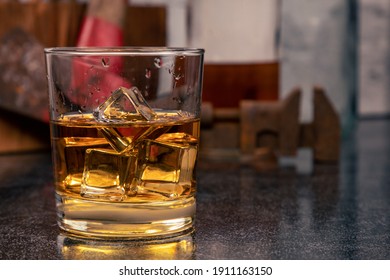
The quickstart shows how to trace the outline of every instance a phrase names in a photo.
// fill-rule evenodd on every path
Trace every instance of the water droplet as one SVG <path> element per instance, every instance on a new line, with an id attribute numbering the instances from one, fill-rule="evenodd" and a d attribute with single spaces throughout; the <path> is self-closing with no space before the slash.
<path id="1" fill-rule="evenodd" d="M 102 63 L 103 67 L 109 67 L 110 65 L 110 58 L 106 57 L 107 58 L 102 58 Z"/>
<path id="2" fill-rule="evenodd" d="M 161 59 L 156 57 L 154 60 L 154 64 L 156 68 L 161 68 L 162 66 L 162 60 Z"/>
<path id="3" fill-rule="evenodd" d="M 146 68 L 145 71 L 145 77 L 148 79 L 150 79 L 152 75 L 151 70 L 148 68 Z"/>
<path id="4" fill-rule="evenodd" d="M 175 101 L 179 104 L 183 103 L 182 102 L 182 100 L 178 97 L 173 97 L 172 99 Z"/>
<path id="5" fill-rule="evenodd" d="M 146 89 L 144 92 L 145 97 L 148 97 L 149 95 L 149 93 Z"/>
<path id="6" fill-rule="evenodd" d="M 176 81 L 180 80 L 184 75 L 183 76 L 180 72 L 179 74 L 174 74 L 174 77 Z"/>
<path id="7" fill-rule="evenodd" d="M 92 92 L 91 92 L 89 93 L 91 97 L 94 93 Z"/>
<path id="8" fill-rule="evenodd" d="M 173 199 L 178 197 L 178 194 L 174 193 L 173 193 L 169 195 L 169 198 Z"/>

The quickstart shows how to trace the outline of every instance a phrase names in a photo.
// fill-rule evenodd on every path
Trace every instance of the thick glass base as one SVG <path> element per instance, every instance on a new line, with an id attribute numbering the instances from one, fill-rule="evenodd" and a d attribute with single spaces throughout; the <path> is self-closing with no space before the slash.
<path id="1" fill-rule="evenodd" d="M 74 260 L 147 260 L 187 260 L 194 259 L 195 248 L 194 239 L 194 231 L 191 229 L 180 234 L 163 238 L 144 239 L 118 240 L 85 238 L 73 235 L 68 232 L 60 234 L 57 238 L 57 243 L 58 249 L 63 259 Z"/>
<path id="2" fill-rule="evenodd" d="M 169 236 L 178 234 L 192 228 L 196 209 L 195 202 L 195 197 L 187 198 L 183 200 L 172 201 L 140 203 L 118 202 L 105 202 L 90 200 L 86 200 L 57 194 L 57 214 L 59 227 L 66 232 L 88 238 L 101 239 L 143 239 Z"/>

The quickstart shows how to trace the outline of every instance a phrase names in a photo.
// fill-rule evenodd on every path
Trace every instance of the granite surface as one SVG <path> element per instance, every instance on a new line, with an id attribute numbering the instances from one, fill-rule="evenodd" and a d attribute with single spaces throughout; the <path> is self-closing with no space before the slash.
<path id="1" fill-rule="evenodd" d="M 6 155 L 0 156 L 0 259 L 285 259 L 390 259 L 390 120 L 366 120 L 358 123 L 353 133 L 343 142 L 341 159 L 338 165 L 315 165 L 311 175 L 299 175 L 294 169 L 282 168 L 273 172 L 260 172 L 251 167 L 246 167 L 233 163 L 215 163 L 200 161 L 198 172 L 198 202 L 195 230 L 185 235 L 168 239 L 145 242 L 117 242 L 87 241 L 59 233 L 56 221 L 50 152 Z"/>

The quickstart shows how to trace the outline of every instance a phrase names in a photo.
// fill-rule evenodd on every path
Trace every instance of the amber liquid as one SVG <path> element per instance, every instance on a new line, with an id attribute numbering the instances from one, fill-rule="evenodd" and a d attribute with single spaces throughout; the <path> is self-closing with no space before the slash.
<path id="1" fill-rule="evenodd" d="M 202 100 L 207 101 L 212 103 L 214 107 L 223 108 L 238 108 L 240 101 L 244 99 L 251 100 L 262 100 L 273 101 L 278 99 L 279 85 L 279 64 L 276 60 L 275 62 L 263 63 L 241 64 L 205 64 L 204 69 L 204 75 Z"/>
<path id="2" fill-rule="evenodd" d="M 199 119 L 173 111 L 158 112 L 159 117 L 155 120 L 149 121 L 135 118 L 130 121 L 107 123 L 97 122 L 91 114 L 72 114 L 64 116 L 51 123 L 52 145 L 59 226 L 64 230 L 76 234 L 93 237 L 134 238 L 174 234 L 191 228 L 195 212 L 195 194 L 196 190 L 195 173 L 199 133 Z"/>

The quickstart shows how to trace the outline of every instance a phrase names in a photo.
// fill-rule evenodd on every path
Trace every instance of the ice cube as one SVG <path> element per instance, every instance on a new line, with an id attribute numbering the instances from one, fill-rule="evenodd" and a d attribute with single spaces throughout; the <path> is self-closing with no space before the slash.
<path id="1" fill-rule="evenodd" d="M 128 195 L 134 195 L 133 189 L 131 187 L 131 183 L 133 179 L 136 168 L 136 153 L 118 153 L 111 149 L 87 149 L 86 151 L 84 169 L 81 185 L 80 193 L 84 197 L 106 201 L 121 201 Z"/>
<path id="2" fill-rule="evenodd" d="M 175 133 L 167 133 L 163 134 L 156 139 L 157 141 L 162 142 L 168 142 L 180 144 L 192 144 L 194 145 L 198 143 L 197 139 L 193 136 L 189 134 L 182 132 L 177 132 Z"/>
<path id="3" fill-rule="evenodd" d="M 133 87 L 129 89 L 121 87 L 112 92 L 111 96 L 103 103 L 99 107 L 94 110 L 93 114 L 95 118 L 99 121 L 104 122 L 121 122 L 131 120 L 145 120 L 150 121 L 156 118 L 157 114 L 151 108 L 144 98 L 142 94 L 137 87 Z"/>
<path id="4" fill-rule="evenodd" d="M 85 155 L 85 151 L 90 148 L 109 148 L 108 143 L 103 139 L 105 138 L 98 139 L 86 137 L 66 137 L 61 140 L 54 143 L 57 147 L 58 155 L 60 159 L 56 164 L 62 173 L 67 175 L 63 181 L 64 186 L 67 191 L 80 193 L 81 179 L 84 167 Z"/>
<path id="5" fill-rule="evenodd" d="M 197 152 L 197 146 L 193 145 L 172 143 L 161 142 L 153 140 L 143 140 L 138 147 L 138 159 L 136 177 L 137 186 L 140 192 L 147 191 L 160 194 L 169 198 L 175 198 L 183 194 L 191 189 L 193 177 L 193 170 L 195 165 Z"/>
<path id="6" fill-rule="evenodd" d="M 163 182 L 141 181 L 135 180 L 133 183 L 137 184 L 136 188 L 138 197 L 142 198 L 142 196 L 151 197 L 157 199 L 167 199 L 169 200 L 177 198 L 184 195 L 188 195 L 191 191 L 191 183 L 175 183 Z"/>
<path id="7" fill-rule="evenodd" d="M 113 149 L 117 152 L 120 153 L 124 152 L 131 147 L 131 143 L 132 141 L 127 138 L 122 136 L 118 131 L 118 130 L 112 127 L 105 127 L 99 129 L 100 132 L 108 142 Z"/>
<path id="8" fill-rule="evenodd" d="M 141 170 L 140 179 L 144 181 L 163 181 L 176 183 L 181 182 L 190 182 L 192 178 L 192 172 L 195 162 L 197 150 L 195 146 L 165 143 L 152 140 L 145 140 L 139 149 L 139 162 Z"/>
<path id="9" fill-rule="evenodd" d="M 63 182 L 64 182 L 64 186 L 66 190 L 72 192 L 76 193 L 80 192 L 80 189 L 82 177 L 82 172 L 80 173 L 72 173 L 67 175 Z"/>
<path id="10" fill-rule="evenodd" d="M 171 126 L 161 126 L 155 125 L 147 128 L 143 128 L 138 130 L 132 137 L 126 137 L 122 135 L 116 128 L 110 127 L 101 128 L 99 129 L 101 133 L 115 151 L 121 153 L 132 150 L 136 144 L 142 140 L 147 139 L 156 139 L 171 128 Z"/>
<path id="11" fill-rule="evenodd" d="M 134 145 L 135 145 L 143 140 L 149 139 L 150 140 L 154 140 L 159 137 L 166 132 L 172 127 L 170 126 L 162 126 L 154 125 L 152 126 L 151 126 L 137 135 L 133 138 Z"/>

